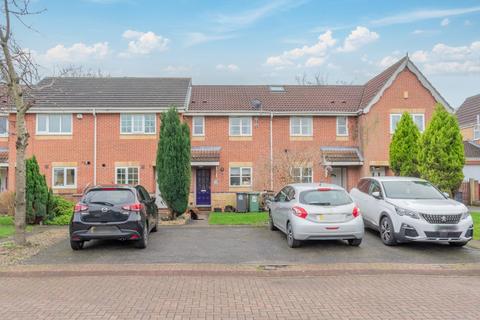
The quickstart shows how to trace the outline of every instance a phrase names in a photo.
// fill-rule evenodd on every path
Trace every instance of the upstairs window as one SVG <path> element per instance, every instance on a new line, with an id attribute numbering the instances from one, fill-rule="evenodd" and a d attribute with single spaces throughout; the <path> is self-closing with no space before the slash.
<path id="1" fill-rule="evenodd" d="M 53 170 L 53 188 L 76 188 L 76 168 L 74 167 L 54 167 Z"/>
<path id="2" fill-rule="evenodd" d="M 336 135 L 339 136 L 348 136 L 348 118 L 345 116 L 340 116 L 336 118 Z"/>
<path id="3" fill-rule="evenodd" d="M 252 118 L 250 117 L 230 117 L 229 126 L 229 135 L 232 136 L 251 136 L 252 134 Z"/>
<path id="4" fill-rule="evenodd" d="M 313 134 L 313 122 L 312 117 L 291 117 L 290 120 L 290 135 L 293 136 L 312 136 Z"/>
<path id="5" fill-rule="evenodd" d="M 293 167 L 291 171 L 292 176 L 295 183 L 312 183 L 313 180 L 312 169 L 311 167 Z"/>
<path id="6" fill-rule="evenodd" d="M 476 124 L 478 125 L 475 125 L 473 135 L 473 140 L 480 140 L 480 124 Z"/>
<path id="7" fill-rule="evenodd" d="M 37 114 L 37 134 L 51 134 L 53 135 L 72 134 L 72 114 Z"/>
<path id="8" fill-rule="evenodd" d="M 155 134 L 156 130 L 156 114 L 121 114 L 120 119 L 121 134 Z"/>
<path id="9" fill-rule="evenodd" d="M 414 122 L 417 126 L 420 132 L 423 132 L 425 128 L 425 118 L 424 114 L 410 114 L 411 117 Z M 394 133 L 401 118 L 402 114 L 391 114 L 390 117 L 390 133 L 392 134 Z"/>
<path id="10" fill-rule="evenodd" d="M 204 136 L 205 134 L 205 121 L 204 117 L 198 116 L 196 116 L 192 118 L 192 135 L 195 136 Z"/>
<path id="11" fill-rule="evenodd" d="M 3 117 L 0 117 L 0 137 L 7 137 L 8 135 L 8 119 L 9 118 L 1 116 Z"/>

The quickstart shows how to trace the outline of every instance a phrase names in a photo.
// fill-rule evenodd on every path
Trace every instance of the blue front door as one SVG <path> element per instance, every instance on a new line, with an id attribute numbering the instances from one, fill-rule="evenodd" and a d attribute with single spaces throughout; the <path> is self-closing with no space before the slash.
<path id="1" fill-rule="evenodd" d="M 196 206 L 211 206 L 211 189 L 210 191 L 211 172 L 210 168 L 197 168 L 196 171 Z"/>

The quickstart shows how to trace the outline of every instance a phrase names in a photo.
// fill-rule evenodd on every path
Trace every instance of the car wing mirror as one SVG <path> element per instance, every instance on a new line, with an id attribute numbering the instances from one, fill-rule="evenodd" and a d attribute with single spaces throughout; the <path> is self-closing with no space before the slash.
<path id="1" fill-rule="evenodd" d="M 379 191 L 374 191 L 373 193 L 372 191 L 372 196 L 377 199 L 381 199 L 382 197 Z"/>

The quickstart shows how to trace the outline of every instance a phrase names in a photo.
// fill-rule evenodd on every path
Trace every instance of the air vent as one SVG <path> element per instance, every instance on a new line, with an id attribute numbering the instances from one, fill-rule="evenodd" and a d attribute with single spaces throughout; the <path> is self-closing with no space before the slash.
<path id="1" fill-rule="evenodd" d="M 253 99 L 251 102 L 252 107 L 256 110 L 260 110 L 262 106 L 262 102 L 258 99 Z"/>

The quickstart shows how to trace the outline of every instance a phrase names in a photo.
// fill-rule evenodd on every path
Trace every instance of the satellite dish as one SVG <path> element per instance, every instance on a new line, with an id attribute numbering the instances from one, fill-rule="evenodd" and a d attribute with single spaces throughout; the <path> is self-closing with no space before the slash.
<path id="1" fill-rule="evenodd" d="M 256 110 L 260 110 L 262 106 L 262 102 L 258 99 L 254 99 L 251 101 L 252 107 Z"/>

